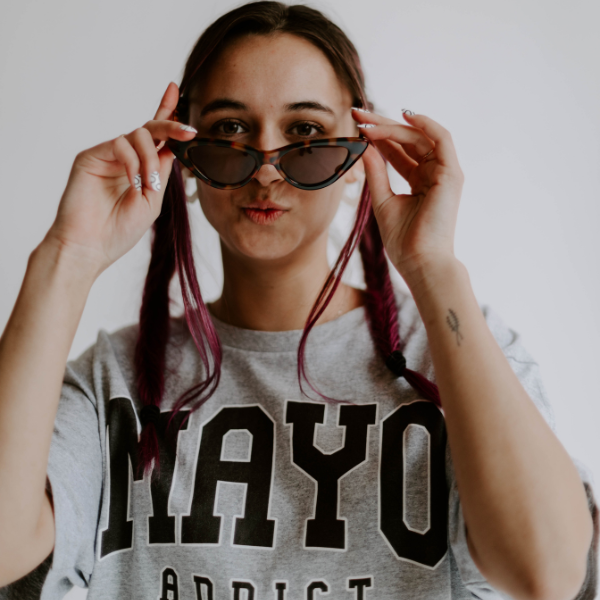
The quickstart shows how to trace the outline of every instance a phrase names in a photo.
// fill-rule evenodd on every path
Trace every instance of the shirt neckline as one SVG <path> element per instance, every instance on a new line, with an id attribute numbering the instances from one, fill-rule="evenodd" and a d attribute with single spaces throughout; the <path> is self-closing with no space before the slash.
<path id="1" fill-rule="evenodd" d="M 209 314 L 222 345 L 228 347 L 250 351 L 265 352 L 296 352 L 303 333 L 303 329 L 272 332 L 246 329 L 228 324 L 220 320 L 209 312 Z M 359 306 L 330 321 L 313 327 L 308 337 L 307 345 L 319 345 L 334 337 L 338 337 L 343 333 L 353 330 L 365 322 L 365 306 Z"/>

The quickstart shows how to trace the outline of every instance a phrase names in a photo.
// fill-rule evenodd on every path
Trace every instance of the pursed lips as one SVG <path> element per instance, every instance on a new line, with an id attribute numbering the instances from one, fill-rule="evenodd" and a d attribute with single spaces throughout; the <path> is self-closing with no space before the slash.
<path id="1" fill-rule="evenodd" d="M 242 207 L 243 208 L 262 210 L 279 210 L 283 211 L 290 210 L 286 208 L 268 200 L 262 201 L 255 201 Z"/>
<path id="2" fill-rule="evenodd" d="M 272 224 L 285 214 L 290 209 L 286 209 L 270 201 L 266 201 L 262 202 L 254 202 L 241 208 L 246 217 L 254 223 L 260 225 L 265 225 Z"/>

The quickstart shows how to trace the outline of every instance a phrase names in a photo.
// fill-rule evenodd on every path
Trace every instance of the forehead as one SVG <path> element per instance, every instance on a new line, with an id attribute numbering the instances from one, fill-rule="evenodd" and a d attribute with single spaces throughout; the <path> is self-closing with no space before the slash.
<path id="1" fill-rule="evenodd" d="M 325 54 L 317 47 L 305 39 L 289 34 L 276 34 L 267 36 L 261 35 L 246 36 L 233 42 L 222 51 L 203 80 L 198 83 L 191 100 L 205 104 L 217 98 L 226 97 L 241 101 L 254 109 L 259 108 L 275 110 L 294 102 L 308 99 L 321 102 L 336 110 L 345 110 L 346 105 L 350 106 L 352 98 L 349 90 L 340 79 Z"/>

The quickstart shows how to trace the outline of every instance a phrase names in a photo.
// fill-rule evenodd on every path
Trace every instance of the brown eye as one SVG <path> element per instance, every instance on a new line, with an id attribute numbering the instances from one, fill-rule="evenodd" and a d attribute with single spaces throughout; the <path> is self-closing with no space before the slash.
<path id="1" fill-rule="evenodd" d="M 220 135 L 224 135 L 229 136 L 238 134 L 246 132 L 241 123 L 234 121 L 229 120 L 218 123 L 212 127 L 212 131 Z"/>
<path id="2" fill-rule="evenodd" d="M 305 122 L 306 123 L 301 123 L 293 127 L 291 131 L 296 135 L 303 137 L 314 137 L 323 133 L 323 128 L 318 125 L 313 123 Z"/>

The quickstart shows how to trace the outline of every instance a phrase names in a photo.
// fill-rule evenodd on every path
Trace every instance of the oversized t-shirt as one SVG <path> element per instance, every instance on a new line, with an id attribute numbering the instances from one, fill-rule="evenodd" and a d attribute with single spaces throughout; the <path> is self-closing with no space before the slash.
<path id="1" fill-rule="evenodd" d="M 315 328 L 309 336 L 306 359 L 311 379 L 324 395 L 347 402 L 328 403 L 314 393 L 312 398 L 301 395 L 297 375 L 297 349 L 302 331 L 266 332 L 241 329 L 212 318 L 223 347 L 221 379 L 215 394 L 192 415 L 177 436 L 176 449 L 160 442 L 160 478 L 141 477 L 136 466 L 141 404 L 136 391 L 133 357 L 138 327 L 130 326 L 111 334 L 101 331 L 94 346 L 68 364 L 54 430 L 47 471 L 54 502 L 57 540 L 40 599 L 59 600 L 74 585 L 89 587 L 88 600 L 293 600 L 508 599 L 488 583 L 470 556 L 442 411 L 386 369 L 371 340 L 363 306 Z M 203 379 L 202 362 L 182 319 L 173 319 L 167 354 L 166 382 L 158 429 L 164 426 L 176 398 Z M 519 335 L 507 327 L 491 309 L 483 307 L 487 324 L 524 387 L 551 427 L 555 425 L 536 363 L 523 347 Z M 408 367 L 436 381 L 425 330 L 412 298 L 397 290 L 400 334 Z"/>

